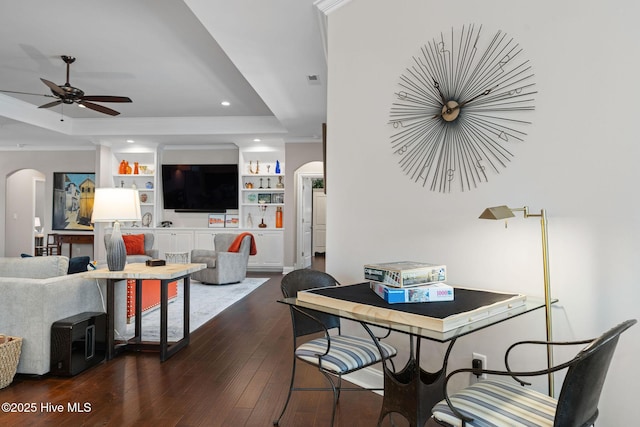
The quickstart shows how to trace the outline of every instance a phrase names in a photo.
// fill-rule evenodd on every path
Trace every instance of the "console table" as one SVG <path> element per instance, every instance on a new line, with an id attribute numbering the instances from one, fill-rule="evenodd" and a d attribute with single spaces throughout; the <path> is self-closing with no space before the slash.
<path id="1" fill-rule="evenodd" d="M 368 325 L 380 327 L 409 335 L 410 355 L 405 367 L 401 371 L 390 370 L 385 360 L 382 365 L 384 377 L 384 396 L 378 424 L 390 413 L 399 413 L 407 419 L 412 427 L 423 426 L 429 417 L 431 408 L 444 397 L 443 388 L 449 355 L 457 338 L 546 306 L 543 299 L 513 294 L 506 294 L 470 289 L 455 289 L 455 300 L 449 302 L 429 303 L 389 304 L 370 290 L 368 282 L 355 285 L 321 288 L 298 293 L 298 298 L 282 298 L 279 302 L 301 308 L 311 309 L 359 322 L 368 330 Z M 449 344 L 440 371 L 428 372 L 420 367 L 420 351 L 422 338 L 432 341 Z"/>
<path id="2" fill-rule="evenodd" d="M 189 344 L 190 336 L 190 274 L 205 268 L 206 264 L 169 264 L 162 266 L 149 267 L 142 263 L 133 263 L 126 265 L 123 271 L 111 271 L 105 268 L 92 271 L 86 273 L 89 277 L 106 280 L 107 292 L 107 360 L 111 360 L 118 353 L 123 350 L 144 351 L 159 351 L 161 361 L 165 361 L 178 351 Z M 116 346 L 114 335 L 114 315 L 115 311 L 114 290 L 116 282 L 126 282 L 127 279 L 134 279 L 136 283 L 135 326 L 135 336 L 124 343 Z M 160 342 L 142 342 L 142 280 L 159 280 L 160 290 Z M 183 279 L 183 338 L 169 344 L 167 331 L 168 317 L 168 283 Z"/>
<path id="3" fill-rule="evenodd" d="M 93 250 L 94 238 L 94 234 L 58 234 L 58 238 L 60 243 L 69 245 L 69 255 L 70 259 L 73 256 L 72 247 L 73 244 L 88 244 L 92 246 L 92 252 Z"/>

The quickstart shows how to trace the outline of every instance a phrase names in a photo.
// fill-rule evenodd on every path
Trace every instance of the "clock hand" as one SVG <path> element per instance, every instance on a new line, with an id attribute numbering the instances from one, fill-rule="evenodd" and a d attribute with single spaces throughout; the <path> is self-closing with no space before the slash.
<path id="1" fill-rule="evenodd" d="M 433 118 L 443 117 L 447 121 L 451 121 L 455 120 L 458 116 L 459 112 L 458 110 L 468 103 L 473 101 L 483 96 L 486 96 L 499 86 L 499 85 L 494 86 L 494 87 L 487 89 L 479 94 L 471 98 L 460 103 L 452 100 L 444 103 L 443 107 L 440 114 L 436 114 Z"/>
<path id="2" fill-rule="evenodd" d="M 446 101 L 444 96 L 440 88 L 440 86 L 438 82 L 434 79 L 432 77 L 434 84 L 434 86 L 437 90 L 439 94 L 442 101 L 442 105 L 446 105 Z"/>

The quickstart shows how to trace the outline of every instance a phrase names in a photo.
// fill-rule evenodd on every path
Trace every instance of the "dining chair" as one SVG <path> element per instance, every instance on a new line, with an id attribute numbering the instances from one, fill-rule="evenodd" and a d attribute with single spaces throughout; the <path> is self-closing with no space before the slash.
<path id="1" fill-rule="evenodd" d="M 45 249 L 46 255 L 62 255 L 61 247 L 61 243 L 59 235 L 55 233 L 47 234 L 47 238 L 46 245 Z"/>
<path id="2" fill-rule="evenodd" d="M 432 411 L 434 420 L 442 426 L 485 427 L 527 426 L 580 427 L 592 426 L 599 415 L 598 404 L 606 376 L 620 336 L 623 332 L 636 323 L 636 319 L 632 319 L 619 324 L 595 339 L 567 342 L 521 341 L 510 346 L 505 354 L 505 371 L 468 368 L 455 370 L 448 375 L 445 384 L 445 399 L 435 405 Z M 576 356 L 566 362 L 544 370 L 518 372 L 511 369 L 509 355 L 514 348 L 525 345 L 539 345 L 586 345 Z M 531 384 L 521 379 L 523 377 L 540 376 L 567 368 L 568 367 L 558 399 L 525 387 Z M 453 376 L 464 372 L 470 372 L 476 375 L 488 374 L 490 379 L 482 380 L 449 396 L 446 391 L 448 381 Z M 490 376 L 507 376 L 511 379 L 495 379 Z"/>
<path id="3" fill-rule="evenodd" d="M 373 336 L 369 330 L 370 338 L 341 334 L 340 317 L 313 310 L 290 305 L 293 334 L 293 360 L 290 387 L 286 401 L 280 415 L 272 424 L 278 425 L 286 410 L 291 398 L 293 391 L 313 391 L 324 390 L 333 392 L 333 403 L 331 421 L 332 427 L 335 419 L 336 408 L 341 391 L 362 391 L 374 389 L 342 387 L 342 376 L 386 360 L 395 356 L 398 352 L 394 347 L 382 342 L 380 337 Z M 300 269 L 286 274 L 281 281 L 281 291 L 285 298 L 296 297 L 299 291 L 315 288 L 338 286 L 339 284 L 331 275 L 316 270 Z M 298 360 L 316 366 L 329 382 L 329 388 L 309 388 L 295 387 L 296 365 Z"/>

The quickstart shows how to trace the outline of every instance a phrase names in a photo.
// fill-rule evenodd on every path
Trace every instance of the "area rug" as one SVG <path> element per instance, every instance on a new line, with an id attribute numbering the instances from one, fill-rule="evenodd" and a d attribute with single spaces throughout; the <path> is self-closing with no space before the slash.
<path id="1" fill-rule="evenodd" d="M 214 317 L 225 309 L 246 296 L 268 280 L 264 278 L 247 278 L 240 283 L 227 285 L 206 285 L 191 279 L 190 292 L 190 331 L 192 332 Z M 182 338 L 183 324 L 183 299 L 182 284 L 178 283 L 178 297 L 170 302 L 168 312 L 168 338 L 170 342 Z M 159 327 L 160 323 L 160 311 L 159 307 L 143 314 L 142 319 L 142 339 L 148 341 L 159 341 L 160 337 Z M 127 338 L 133 337 L 136 324 L 132 323 L 127 325 L 124 335 Z"/>

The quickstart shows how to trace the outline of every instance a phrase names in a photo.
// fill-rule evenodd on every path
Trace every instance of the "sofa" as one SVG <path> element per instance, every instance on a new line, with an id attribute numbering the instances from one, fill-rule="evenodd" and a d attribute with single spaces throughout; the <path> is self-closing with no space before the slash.
<path id="1" fill-rule="evenodd" d="M 51 326 L 54 322 L 84 312 L 104 312 L 101 294 L 96 280 L 87 278 L 85 273 L 67 274 L 69 267 L 69 258 L 62 256 L 46 256 L 25 258 L 0 258 L 0 333 L 23 338 L 22 349 L 17 373 L 43 375 L 50 371 Z"/>

